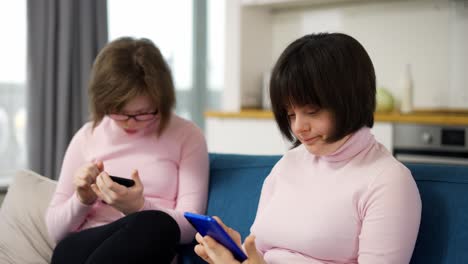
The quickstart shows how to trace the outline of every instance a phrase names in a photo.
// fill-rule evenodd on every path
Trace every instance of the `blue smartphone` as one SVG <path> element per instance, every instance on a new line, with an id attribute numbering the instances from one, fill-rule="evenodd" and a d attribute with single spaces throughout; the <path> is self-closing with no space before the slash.
<path id="1" fill-rule="evenodd" d="M 203 237 L 207 235 L 211 237 L 228 249 L 238 261 L 243 262 L 248 258 L 242 250 L 215 219 L 209 216 L 196 214 L 188 212 L 184 212 L 185 217 Z"/>

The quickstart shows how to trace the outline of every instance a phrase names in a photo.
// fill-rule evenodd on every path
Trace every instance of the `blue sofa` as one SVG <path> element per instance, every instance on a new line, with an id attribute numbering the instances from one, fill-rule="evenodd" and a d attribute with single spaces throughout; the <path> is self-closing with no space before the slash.
<path id="1" fill-rule="evenodd" d="M 421 196 L 423 205 L 421 226 L 411 264 L 455 264 L 468 263 L 468 166 L 417 164 L 406 164 L 416 180 Z M 240 232 L 243 238 L 249 234 L 249 229 L 254 219 L 261 189 L 264 179 L 281 156 L 258 156 L 223 154 L 210 154 L 210 184 L 207 214 L 220 216 L 226 223 Z M 181 247 L 179 262 L 184 264 L 205 263 L 192 252 L 194 244 Z"/>

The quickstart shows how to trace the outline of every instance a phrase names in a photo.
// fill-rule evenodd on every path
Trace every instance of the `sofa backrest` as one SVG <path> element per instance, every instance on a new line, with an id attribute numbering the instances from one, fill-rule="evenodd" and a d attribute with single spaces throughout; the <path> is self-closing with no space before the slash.
<path id="1" fill-rule="evenodd" d="M 260 194 L 264 179 L 268 176 L 272 168 L 280 158 L 280 156 L 257 156 L 224 154 L 210 154 L 210 181 L 208 201 L 207 214 L 219 216 L 225 223 L 238 231 L 244 239 L 250 232 L 250 227 L 253 222 L 255 217 Z"/>
<path id="2" fill-rule="evenodd" d="M 260 194 L 264 179 L 268 176 L 272 168 L 281 157 L 279 156 L 257 156 L 230 154 L 210 154 L 210 176 L 207 215 L 220 217 L 226 224 L 239 231 L 243 239 L 249 234 L 250 227 L 255 217 Z M 206 263 L 193 252 L 194 244 L 181 246 L 179 250 L 179 263 L 188 264 L 197 264 Z"/>
<path id="3" fill-rule="evenodd" d="M 413 164 L 407 163 L 406 166 L 411 170 L 412 174 L 416 181 L 422 200 L 422 212 L 421 225 L 411 263 L 414 264 L 447 264 L 468 263 L 468 166 L 423 164 Z"/>
<path id="4" fill-rule="evenodd" d="M 417 242 L 411 264 L 445 264 L 468 263 L 468 166 L 417 164 L 405 164 L 411 171 L 418 186 L 422 201 L 422 219 Z M 226 154 L 210 154 L 210 181 L 207 214 L 220 216 L 226 224 L 239 231 L 244 239 L 248 233 L 255 216 L 260 193 L 264 179 L 270 172 L 272 168 L 281 157 L 277 156 L 257 156 Z M 185 250 L 182 263 L 205 263 L 195 256 L 193 252 L 193 244 Z"/>

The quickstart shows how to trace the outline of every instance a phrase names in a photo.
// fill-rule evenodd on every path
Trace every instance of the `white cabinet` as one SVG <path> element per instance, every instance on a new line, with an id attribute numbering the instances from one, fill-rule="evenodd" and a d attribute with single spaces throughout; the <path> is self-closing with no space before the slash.
<path id="1" fill-rule="evenodd" d="M 394 150 L 392 149 L 393 143 L 393 123 L 387 122 L 376 122 L 375 121 L 374 126 L 371 130 L 374 135 L 375 139 L 385 146 L 391 153 Z"/>
<path id="2" fill-rule="evenodd" d="M 265 155 L 283 154 L 289 149 L 291 145 L 288 141 L 283 139 L 273 119 L 239 118 L 231 118 L 209 117 L 206 120 L 206 133 L 208 148 L 209 152 L 221 153 L 256 154 L 267 154 Z M 380 122 L 376 122 L 372 131 L 374 137 L 392 152 L 392 123 Z"/>
<path id="3" fill-rule="evenodd" d="M 263 154 L 267 155 L 282 154 L 287 150 L 290 145 L 282 137 L 273 119 L 227 118 L 208 117 L 205 123 L 207 142 L 209 152 L 222 153 L 253 154 Z"/>

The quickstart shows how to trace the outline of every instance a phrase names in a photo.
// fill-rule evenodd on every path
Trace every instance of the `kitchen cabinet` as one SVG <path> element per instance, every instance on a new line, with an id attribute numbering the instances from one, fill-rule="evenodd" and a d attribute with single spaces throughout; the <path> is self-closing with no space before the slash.
<path id="1" fill-rule="evenodd" d="M 205 131 L 207 142 L 209 152 L 220 153 L 259 154 L 270 155 L 283 154 L 291 145 L 283 139 L 273 119 L 242 118 L 230 118 L 210 117 L 205 120 Z"/>
<path id="2" fill-rule="evenodd" d="M 205 130 L 209 152 L 222 153 L 233 153 L 259 155 L 257 154 L 271 155 L 284 154 L 292 145 L 282 137 L 276 125 L 275 121 L 271 118 L 258 118 L 232 117 L 228 118 L 220 117 L 207 117 Z M 377 140 L 383 144 L 387 149 L 392 150 L 392 123 L 388 122 L 377 122 L 371 130 Z"/>
<path id="3" fill-rule="evenodd" d="M 205 113 L 206 121 L 205 131 L 210 152 L 229 153 L 258 154 L 282 154 L 291 146 L 289 142 L 285 141 L 282 137 L 276 125 L 271 111 L 247 110 L 239 112 L 218 112 L 214 111 Z M 375 113 L 375 122 L 372 131 L 377 141 L 383 144 L 389 151 L 393 152 L 394 140 L 393 130 L 395 125 L 399 123 L 426 125 L 449 127 L 468 127 L 468 111 L 422 111 L 406 114 L 402 114 L 397 112 L 383 113 Z"/>

